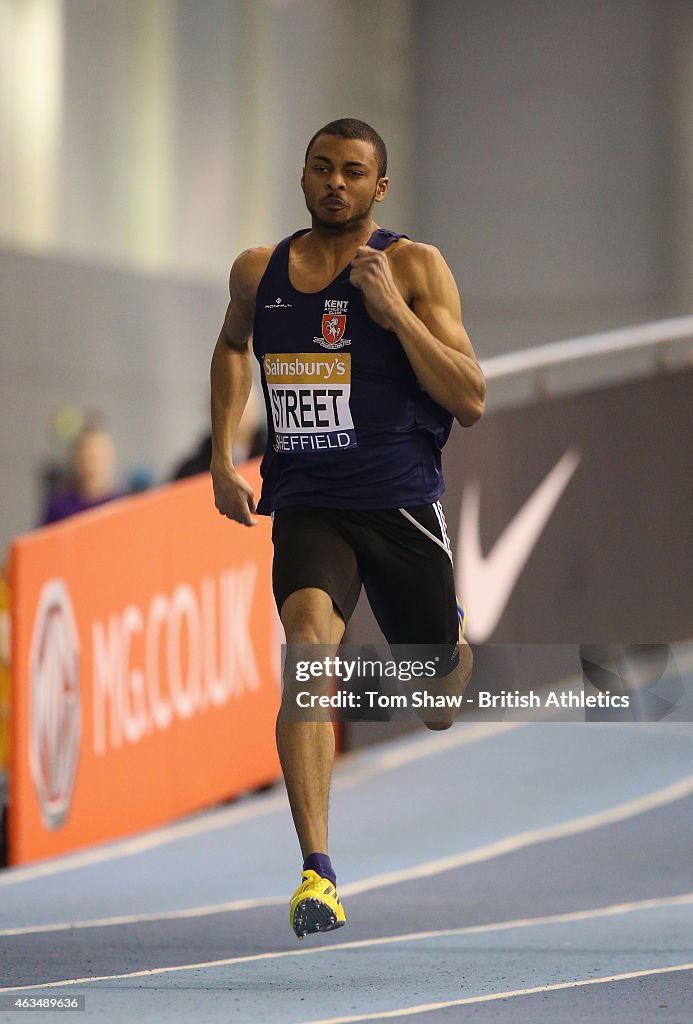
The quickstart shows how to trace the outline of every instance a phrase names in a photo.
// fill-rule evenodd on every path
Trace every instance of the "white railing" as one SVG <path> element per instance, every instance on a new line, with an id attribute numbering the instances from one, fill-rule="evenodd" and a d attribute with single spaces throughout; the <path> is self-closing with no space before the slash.
<path id="1" fill-rule="evenodd" d="M 646 324 L 627 327 L 542 345 L 489 358 L 480 362 L 487 380 L 491 381 L 549 369 L 564 364 L 590 358 L 607 356 L 639 349 L 652 348 L 658 351 L 661 346 L 693 340 L 693 316 L 685 316 Z"/>

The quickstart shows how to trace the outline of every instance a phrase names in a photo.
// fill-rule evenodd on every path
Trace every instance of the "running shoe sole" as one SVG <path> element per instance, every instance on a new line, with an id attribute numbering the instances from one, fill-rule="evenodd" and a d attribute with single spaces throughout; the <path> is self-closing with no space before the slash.
<path id="1" fill-rule="evenodd" d="M 342 926 L 346 921 L 346 915 L 337 895 L 334 883 L 328 879 L 320 876 L 309 868 L 302 873 L 302 883 L 290 899 L 290 921 L 292 929 L 299 939 L 303 939 L 306 934 L 332 930 Z"/>
<path id="2" fill-rule="evenodd" d="M 333 930 L 343 926 L 345 921 L 338 920 L 333 910 L 318 898 L 306 898 L 298 903 L 294 911 L 293 920 L 293 929 L 299 939 L 303 939 L 308 934 Z"/>

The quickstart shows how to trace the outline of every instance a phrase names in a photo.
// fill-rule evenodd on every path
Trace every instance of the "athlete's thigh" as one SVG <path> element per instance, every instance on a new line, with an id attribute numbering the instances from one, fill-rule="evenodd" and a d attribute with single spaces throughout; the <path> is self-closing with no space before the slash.
<path id="1" fill-rule="evenodd" d="M 303 590 L 316 589 L 327 593 L 345 623 L 349 621 L 358 599 L 361 583 L 357 560 L 352 546 L 339 528 L 330 510 L 300 506 L 277 510 L 274 514 L 272 536 L 274 548 L 273 569 L 273 588 L 276 604 L 281 616 L 283 605 L 291 595 Z"/>
<path id="2" fill-rule="evenodd" d="M 391 645 L 406 645 L 445 646 L 449 651 L 450 661 L 456 663 L 459 632 L 453 565 L 442 507 L 437 503 L 401 509 L 381 510 L 370 534 L 367 554 L 362 559 L 363 582 L 373 611 L 386 638 Z"/>

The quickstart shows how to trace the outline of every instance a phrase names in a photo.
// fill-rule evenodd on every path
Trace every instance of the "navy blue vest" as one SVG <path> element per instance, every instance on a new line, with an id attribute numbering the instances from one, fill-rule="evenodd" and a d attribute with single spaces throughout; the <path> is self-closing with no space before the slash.
<path id="1" fill-rule="evenodd" d="M 440 452 L 450 433 L 453 417 L 429 396 L 419 384 L 396 334 L 379 326 L 366 312 L 361 291 L 349 283 L 349 266 L 323 290 L 313 293 L 298 292 L 289 281 L 289 252 L 291 243 L 304 229 L 285 239 L 276 246 L 257 291 L 252 347 L 259 362 L 268 419 L 268 443 L 261 467 L 263 486 L 257 512 L 267 514 L 282 507 L 301 505 L 351 509 L 393 508 L 435 502 L 444 491 Z M 367 244 L 383 251 L 402 235 L 378 228 Z"/>

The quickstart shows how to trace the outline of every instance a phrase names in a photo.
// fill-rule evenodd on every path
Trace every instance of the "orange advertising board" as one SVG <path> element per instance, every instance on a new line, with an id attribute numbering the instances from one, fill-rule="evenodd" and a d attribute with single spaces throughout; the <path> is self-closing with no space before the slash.
<path id="1" fill-rule="evenodd" d="M 8 584 L 0 567 L 0 800 L 4 793 L 4 782 L 7 773 L 9 760 L 10 728 L 10 597 Z"/>
<path id="2" fill-rule="evenodd" d="M 280 629 L 272 598 L 270 520 L 264 517 L 251 529 L 232 523 L 215 512 L 209 477 L 198 477 L 123 500 L 17 539 L 11 548 L 12 630 L 12 738 L 10 772 L 9 855 L 12 864 L 55 855 L 146 829 L 280 777 L 274 738 L 274 721 L 279 703 Z M 244 466 L 244 475 L 259 493 L 258 463 Z"/>

